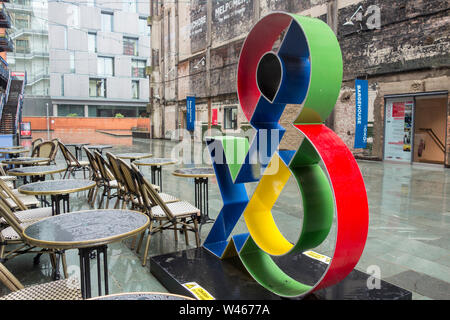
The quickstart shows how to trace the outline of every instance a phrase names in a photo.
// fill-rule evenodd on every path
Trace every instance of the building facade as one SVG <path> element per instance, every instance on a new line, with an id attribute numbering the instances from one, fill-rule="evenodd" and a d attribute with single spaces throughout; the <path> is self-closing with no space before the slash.
<path id="1" fill-rule="evenodd" d="M 11 70 L 20 72 L 27 71 L 27 81 L 25 89 L 24 110 L 25 115 L 45 115 L 46 109 L 46 103 L 50 103 L 49 89 L 50 87 L 49 64 L 48 29 L 48 12 L 47 1 L 40 2 L 31 0 L 12 0 L 8 3 L 4 4 L 10 13 L 12 24 L 10 35 L 11 39 L 14 43 L 14 51 L 7 53 L 7 60 Z"/>
<path id="2" fill-rule="evenodd" d="M 344 77 L 340 94 L 334 112 L 326 122 L 343 140 L 355 155 L 369 159 L 433 163 L 450 166 L 449 62 L 450 58 L 449 2 L 445 0 L 414 1 L 402 0 L 393 2 L 386 0 L 311 0 L 305 1 L 283 0 L 247 0 L 173 1 L 153 0 L 150 10 L 152 26 L 152 73 L 150 85 L 150 103 L 148 109 L 151 113 L 153 138 L 169 138 L 177 128 L 186 128 L 186 96 L 196 96 L 196 138 L 200 139 L 205 127 L 212 126 L 217 120 L 217 127 L 224 133 L 235 134 L 250 127 L 240 108 L 236 91 L 236 73 L 241 46 L 251 28 L 261 18 L 272 11 L 285 11 L 318 18 L 327 23 L 335 32 L 342 48 L 344 67 Z M 355 79 L 368 80 L 369 86 L 368 147 L 364 149 L 354 149 L 356 113 L 355 100 Z"/>
<path id="3" fill-rule="evenodd" d="M 62 116 L 116 117 L 114 116 L 137 117 L 145 114 L 148 101 L 149 85 L 145 71 L 150 53 L 150 30 L 147 24 L 149 9 L 149 3 L 141 1 L 119 1 L 113 2 L 104 0 L 69 2 L 49 2 L 48 7 L 49 24 L 50 92 L 54 116 Z"/>
<path id="4" fill-rule="evenodd" d="M 77 0 L 68 2 L 50 1 L 12 0 L 7 6 L 11 14 L 13 28 L 11 36 L 15 44 L 15 50 L 7 55 L 11 70 L 27 71 L 27 84 L 24 103 L 24 116 L 31 116 L 58 116 L 99 117 L 137 117 L 146 115 L 146 106 L 148 102 L 149 86 L 146 68 L 149 64 L 150 50 L 150 29 L 147 23 L 149 12 L 149 2 L 134 0 L 113 1 L 99 0 L 85 1 Z"/>

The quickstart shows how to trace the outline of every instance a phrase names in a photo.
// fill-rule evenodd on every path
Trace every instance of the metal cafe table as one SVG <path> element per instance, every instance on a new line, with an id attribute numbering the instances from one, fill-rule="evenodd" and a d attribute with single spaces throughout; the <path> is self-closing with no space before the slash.
<path id="1" fill-rule="evenodd" d="M 132 162 L 136 160 L 139 160 L 152 157 L 152 154 L 150 153 L 135 153 L 129 152 L 131 153 L 124 153 L 116 154 L 115 156 L 122 159 L 129 159 L 131 163 Z"/>
<path id="2" fill-rule="evenodd" d="M 24 153 L 28 153 L 31 151 L 28 149 L 26 149 L 22 147 L 3 147 L 1 148 L 0 149 L 0 154 L 7 154 L 12 158 L 18 157 L 20 154 Z"/>
<path id="3" fill-rule="evenodd" d="M 148 159 L 137 160 L 133 162 L 135 165 L 140 166 L 150 166 L 151 168 L 151 183 L 154 184 L 158 185 L 160 187 L 160 191 L 162 191 L 162 176 L 161 169 L 163 165 L 177 164 L 177 160 L 168 158 L 146 158 Z"/>
<path id="4" fill-rule="evenodd" d="M 95 181 L 83 179 L 62 179 L 60 180 L 50 180 L 31 183 L 23 185 L 18 188 L 19 192 L 29 195 L 43 196 L 50 195 L 52 203 L 52 215 L 58 215 L 61 213 L 60 202 L 62 199 L 63 203 L 63 212 L 69 212 L 69 194 L 87 190 L 95 187 L 96 183 Z"/>
<path id="5" fill-rule="evenodd" d="M 64 145 L 67 147 L 74 147 L 75 151 L 75 156 L 77 160 L 82 160 L 82 147 L 91 144 L 89 143 L 69 143 Z"/>
<path id="6" fill-rule="evenodd" d="M 18 158 L 14 158 L 2 160 L 2 164 L 3 163 L 10 165 L 25 165 L 23 166 L 29 165 L 33 165 L 50 161 L 50 158 L 44 157 L 16 157 Z"/>
<path id="7" fill-rule="evenodd" d="M 214 169 L 209 167 L 195 167 L 193 168 L 185 168 L 177 169 L 171 173 L 175 176 L 189 178 L 194 178 L 195 188 L 195 206 L 200 209 L 201 214 L 200 229 L 202 224 L 215 221 L 209 217 L 209 213 L 208 180 L 209 177 L 214 177 L 215 175 Z"/>
<path id="8" fill-rule="evenodd" d="M 111 145 L 88 145 L 87 148 L 89 149 L 93 149 L 97 151 L 101 154 L 102 154 L 104 148 L 105 149 L 114 147 Z"/>
<path id="9" fill-rule="evenodd" d="M 42 166 L 32 166 L 12 169 L 8 170 L 7 174 L 12 176 L 23 177 L 26 179 L 28 176 L 31 177 L 31 182 L 44 181 L 45 179 L 45 175 L 50 174 L 58 173 L 62 172 L 66 170 L 66 166 L 50 165 L 46 165 Z M 25 180 L 24 183 L 28 183 Z"/>
<path id="10" fill-rule="evenodd" d="M 100 253 L 103 253 L 103 264 L 104 290 L 105 294 L 109 295 L 108 282 L 107 249 L 107 244 L 120 241 L 142 232 L 148 227 L 149 219 L 147 215 L 136 211 L 111 209 L 98 209 L 96 210 L 90 210 L 78 211 L 51 217 L 41 220 L 25 228 L 23 232 L 23 236 L 26 241 L 32 245 L 46 248 L 60 250 L 79 249 L 80 263 L 81 290 L 83 298 L 91 298 L 91 287 L 90 256 L 91 252 L 96 252 L 97 262 L 98 288 L 98 294 L 102 295 L 101 277 L 102 277 Z M 56 267 L 59 271 L 58 261 Z"/>

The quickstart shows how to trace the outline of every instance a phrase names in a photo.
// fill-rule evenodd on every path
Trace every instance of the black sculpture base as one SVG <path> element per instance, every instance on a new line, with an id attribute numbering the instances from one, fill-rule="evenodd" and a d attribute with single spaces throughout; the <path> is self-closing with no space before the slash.
<path id="1" fill-rule="evenodd" d="M 184 283 L 195 282 L 207 291 L 217 300 L 278 300 L 283 299 L 259 285 L 248 273 L 242 265 L 238 257 L 221 260 L 216 257 L 203 248 L 196 248 L 153 257 L 150 260 L 150 272 L 166 287 L 169 292 L 188 296 L 192 296 L 189 290 L 183 286 Z M 387 282 L 381 280 L 380 289 L 368 289 L 367 281 L 370 276 L 355 269 L 342 281 L 338 284 L 318 291 L 309 295 L 304 299 L 325 300 L 408 300 L 412 299 L 412 293 Z M 302 254 L 278 257 L 277 264 L 287 273 L 294 278 L 305 283 L 314 283 L 322 275 L 326 268 L 326 264 Z"/>

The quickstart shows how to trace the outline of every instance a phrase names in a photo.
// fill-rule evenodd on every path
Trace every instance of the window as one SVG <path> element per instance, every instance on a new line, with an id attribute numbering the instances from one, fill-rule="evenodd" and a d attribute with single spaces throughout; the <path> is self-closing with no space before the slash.
<path id="1" fill-rule="evenodd" d="M 29 39 L 27 38 L 23 38 L 21 39 L 17 39 L 15 42 L 15 49 L 17 53 L 28 53 L 30 52 Z"/>
<path id="2" fill-rule="evenodd" d="M 98 52 L 97 51 L 97 37 L 96 33 L 88 33 L 88 51 L 94 53 Z"/>
<path id="3" fill-rule="evenodd" d="M 74 52 L 70 52 L 70 71 L 71 73 L 75 73 L 75 59 Z"/>
<path id="4" fill-rule="evenodd" d="M 60 105 L 62 104 L 58 105 L 58 116 L 62 116 L 83 117 L 84 115 L 84 105 Z"/>
<path id="5" fill-rule="evenodd" d="M 144 60 L 135 60 L 133 59 L 131 63 L 131 76 L 137 78 L 144 78 L 146 77 L 145 74 L 146 61 Z"/>
<path id="6" fill-rule="evenodd" d="M 97 73 L 98 75 L 107 76 L 113 76 L 114 74 L 114 58 L 108 57 L 100 57 L 100 55 L 97 59 Z"/>
<path id="7" fill-rule="evenodd" d="M 232 129 L 236 130 L 237 128 L 237 108 L 235 107 L 226 107 L 228 108 L 224 108 L 224 129 Z"/>
<path id="8" fill-rule="evenodd" d="M 135 99 L 139 99 L 139 81 L 133 80 L 132 83 L 132 98 Z"/>
<path id="9" fill-rule="evenodd" d="M 126 55 L 132 55 L 137 56 L 138 54 L 138 39 L 134 38 L 127 37 L 123 37 L 123 54 Z"/>
<path id="10" fill-rule="evenodd" d="M 112 13 L 102 12 L 101 15 L 101 21 L 102 25 L 101 26 L 101 30 L 105 32 L 112 32 L 113 30 L 113 15 Z"/>
<path id="11" fill-rule="evenodd" d="M 89 79 L 89 96 L 92 97 L 106 97 L 106 79 L 91 79 L 93 78 Z"/>
<path id="12" fill-rule="evenodd" d="M 29 27 L 29 15 L 22 14 L 16 13 L 15 16 L 14 27 L 17 29 L 28 29 Z"/>
<path id="13" fill-rule="evenodd" d="M 127 12 L 137 12 L 137 0 L 123 0 L 123 10 Z"/>
<path id="14" fill-rule="evenodd" d="M 141 17 L 139 19 L 139 34 L 141 35 L 150 36 L 150 26 L 147 25 L 147 18 Z"/>
<path id="15" fill-rule="evenodd" d="M 95 3 L 97 1 L 93 0 L 87 0 L 86 3 L 86 5 L 90 7 L 94 7 L 96 6 Z"/>

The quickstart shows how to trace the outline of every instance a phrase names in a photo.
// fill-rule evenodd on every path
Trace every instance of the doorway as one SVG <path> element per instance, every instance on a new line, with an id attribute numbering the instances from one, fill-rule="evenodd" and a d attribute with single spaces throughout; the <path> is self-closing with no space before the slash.
<path id="1" fill-rule="evenodd" d="M 431 97 L 416 97 L 415 108 L 414 152 L 413 157 L 413 162 L 420 162 L 440 164 L 444 164 L 446 147 L 445 146 L 447 126 L 447 96 L 433 96 Z"/>
<path id="2" fill-rule="evenodd" d="M 385 128 L 384 151 L 384 159 L 408 163 L 417 162 L 422 163 L 439 164 L 443 165 L 445 161 L 446 145 L 445 145 L 447 129 L 448 97 L 448 92 L 437 92 L 435 93 L 426 93 L 407 95 L 399 95 L 385 96 Z"/>

